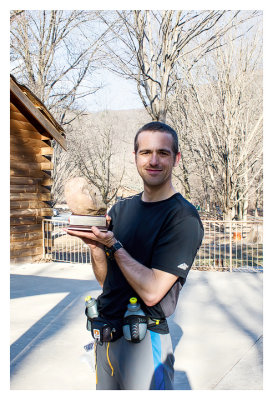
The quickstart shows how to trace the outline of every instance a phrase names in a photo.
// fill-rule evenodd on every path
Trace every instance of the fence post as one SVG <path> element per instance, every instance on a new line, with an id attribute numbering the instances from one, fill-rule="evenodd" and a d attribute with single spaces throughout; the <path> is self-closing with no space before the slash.
<path id="1" fill-rule="evenodd" d="M 45 229 L 45 221 L 43 218 L 42 222 L 42 226 L 43 242 L 43 259 L 45 259 L 45 231 L 44 233 Z"/>
<path id="2" fill-rule="evenodd" d="M 232 222 L 230 222 L 230 272 L 232 272 Z"/>

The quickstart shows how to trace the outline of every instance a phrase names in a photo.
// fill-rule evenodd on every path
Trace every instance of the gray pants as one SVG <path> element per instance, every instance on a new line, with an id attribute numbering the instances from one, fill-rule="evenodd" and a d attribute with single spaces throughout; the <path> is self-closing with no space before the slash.
<path id="1" fill-rule="evenodd" d="M 139 343 L 133 343 L 129 342 L 123 337 L 114 342 L 99 344 L 96 347 L 96 390 L 173 390 L 174 364 L 174 358 L 170 334 L 159 334 L 148 330 L 144 339 Z"/>

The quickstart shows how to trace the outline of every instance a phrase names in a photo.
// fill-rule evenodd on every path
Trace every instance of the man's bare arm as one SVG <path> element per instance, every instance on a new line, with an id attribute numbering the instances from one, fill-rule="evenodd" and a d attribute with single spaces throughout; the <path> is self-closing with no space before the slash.
<path id="1" fill-rule="evenodd" d="M 158 303 L 165 295 L 174 284 L 178 277 L 174 275 L 164 271 L 156 269 L 151 269 L 146 267 L 132 258 L 123 247 L 114 253 L 115 259 L 121 271 L 132 288 L 136 291 L 147 306 L 152 306 Z"/>
<path id="2" fill-rule="evenodd" d="M 161 270 L 148 268 L 140 263 L 130 256 L 130 254 L 123 248 L 116 251 L 114 256 L 116 261 L 124 276 L 130 285 L 139 295 L 146 305 L 151 306 L 158 303 L 170 289 L 177 279 L 177 276 Z M 110 247 L 116 242 L 113 232 L 109 231 L 107 233 L 101 232 L 97 227 L 92 227 L 92 231 L 86 232 L 74 231 L 73 235 L 80 237 L 86 241 L 87 239 L 93 243 L 97 243 L 97 246 L 107 245 L 105 246 Z M 95 261 L 99 266 L 104 265 L 103 261 L 105 258 L 105 272 L 107 269 L 107 264 L 104 254 L 102 258 L 98 257 Z M 97 280 L 104 281 L 103 275 Z M 104 268 L 99 272 L 103 274 Z"/>
<path id="3" fill-rule="evenodd" d="M 107 272 L 107 263 L 105 253 L 103 248 L 98 250 L 99 249 L 93 249 L 89 246 L 91 250 L 91 259 L 93 271 L 96 278 L 101 287 L 103 287 Z"/>

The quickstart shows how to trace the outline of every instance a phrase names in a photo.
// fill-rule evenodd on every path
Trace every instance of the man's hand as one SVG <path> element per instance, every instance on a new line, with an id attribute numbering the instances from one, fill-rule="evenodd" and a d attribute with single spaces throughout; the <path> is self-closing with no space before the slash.
<path id="1" fill-rule="evenodd" d="M 83 240 L 85 244 L 87 244 L 92 250 L 98 248 L 103 248 L 103 245 L 100 243 L 94 240 L 93 235 L 91 231 L 83 231 L 71 230 L 67 228 L 63 228 L 63 232 L 64 230 L 68 235 L 72 236 L 77 237 Z"/>
<path id="2" fill-rule="evenodd" d="M 108 247 L 110 247 L 117 241 L 115 240 L 113 232 L 109 231 L 108 232 L 104 232 L 100 231 L 97 227 L 93 226 L 90 231 L 82 231 L 72 230 L 65 228 L 63 228 L 69 235 L 78 237 L 82 239 L 86 244 L 93 246 L 98 246 L 98 244 L 104 245 Z"/>

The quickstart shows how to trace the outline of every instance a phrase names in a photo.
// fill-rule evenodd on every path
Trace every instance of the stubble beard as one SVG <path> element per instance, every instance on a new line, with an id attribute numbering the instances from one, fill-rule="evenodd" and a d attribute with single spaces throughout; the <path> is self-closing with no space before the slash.
<path id="1" fill-rule="evenodd" d="M 142 179 L 144 187 L 150 189 L 160 189 L 160 187 L 164 187 L 169 181 L 171 184 L 171 173 L 167 176 L 157 177 L 160 179 L 156 179 L 152 177 L 146 176 L 149 174 L 146 172 L 143 173 L 137 168 L 139 174 Z"/>

